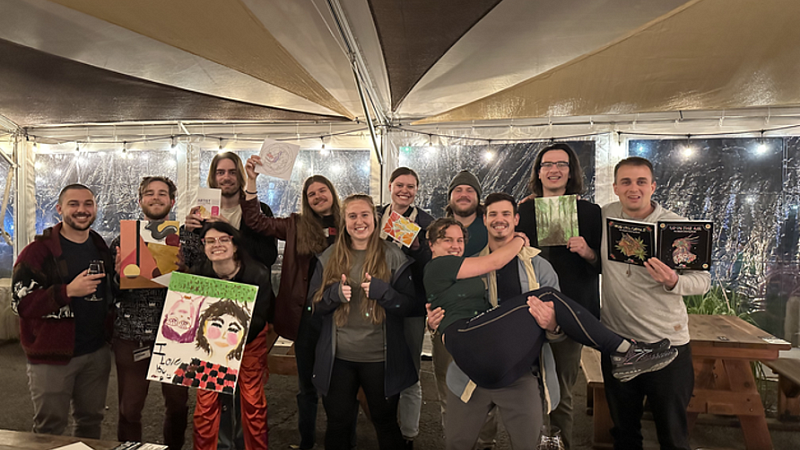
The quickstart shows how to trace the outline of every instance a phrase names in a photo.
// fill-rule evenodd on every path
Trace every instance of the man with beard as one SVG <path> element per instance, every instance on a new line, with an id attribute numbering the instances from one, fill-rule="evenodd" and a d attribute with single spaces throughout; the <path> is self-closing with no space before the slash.
<path id="1" fill-rule="evenodd" d="M 456 364 L 451 364 L 448 370 L 448 410 L 445 431 L 448 448 L 470 448 L 474 443 L 475 436 L 474 429 L 464 428 L 480 421 L 490 410 L 498 410 L 515 449 L 536 449 L 541 428 L 543 407 L 535 368 L 508 386 L 498 389 L 488 389 L 475 386 Z M 489 302 L 494 306 L 528 291 L 546 287 L 559 288 L 558 277 L 550 264 L 539 255 L 540 250 L 524 245 L 518 255 L 502 268 L 483 276 Z M 488 231 L 488 245 L 479 252 L 479 257 L 502 248 L 515 238 L 515 227 L 519 220 L 516 201 L 510 195 L 503 193 L 493 193 L 486 197 L 483 221 Z M 544 409 L 549 412 L 551 405 L 558 402 L 558 386 L 556 382 L 550 383 L 548 377 L 543 377 L 544 387 L 549 393 Z M 438 307 L 428 318 L 428 325 L 437 329 L 446 312 Z M 553 365 L 552 354 L 543 346 L 541 356 L 549 365 Z M 552 303 L 543 303 L 537 300 L 537 307 L 552 308 Z M 514 341 L 506 344 L 514 346 Z"/>
<path id="2" fill-rule="evenodd" d="M 217 188 L 221 190 L 220 215 L 211 217 L 208 221 L 223 221 L 230 224 L 240 232 L 243 245 L 239 247 L 245 249 L 250 256 L 270 269 L 277 257 L 277 244 L 275 238 L 253 231 L 243 220 L 242 204 L 245 200 L 245 167 L 238 155 L 232 152 L 222 152 L 213 157 L 208 174 L 207 183 L 210 188 Z M 240 417 L 241 417 L 238 387 L 234 396 L 218 396 L 223 405 L 220 423 L 218 449 L 244 449 L 244 440 Z M 190 269 L 199 267 L 206 258 L 199 233 L 205 221 L 199 213 L 199 207 L 195 206 L 190 211 L 185 220 L 184 230 L 181 234 L 181 253 L 184 265 Z M 269 217 L 273 216 L 271 209 L 264 203 L 259 204 L 262 213 Z M 274 307 L 268 313 L 268 324 L 273 323 Z M 273 300 L 270 305 L 276 305 Z"/>
<path id="3" fill-rule="evenodd" d="M 479 203 L 482 190 L 479 180 L 467 170 L 459 172 L 451 181 L 448 190 L 449 202 L 445 210 L 447 217 L 452 217 L 463 225 L 467 230 L 466 242 L 463 256 L 473 256 L 482 250 L 487 244 L 487 230 L 483 220 L 483 206 Z M 442 424 L 446 422 L 447 395 L 448 389 L 446 380 L 448 368 L 452 362 L 452 358 L 442 342 L 441 335 L 437 332 L 432 334 L 432 357 L 442 417 Z M 475 449 L 494 448 L 497 431 L 497 419 L 493 409 L 488 416 L 485 424 L 482 429 Z M 441 307 L 432 312 L 428 308 L 428 315 L 442 312 Z"/>
<path id="4" fill-rule="evenodd" d="M 142 441 L 142 412 L 150 384 L 147 377 L 151 357 L 168 288 L 124 289 L 117 295 L 117 309 L 112 346 L 114 352 L 117 371 L 119 411 L 117 434 L 117 441 Z M 165 405 L 165 415 L 163 428 L 164 442 L 171 450 L 180 450 L 183 445 L 188 413 L 188 387 L 160 383 Z M 154 222 L 166 220 L 175 202 L 176 186 L 169 178 L 161 176 L 143 177 L 138 191 L 139 203 L 145 219 Z M 119 274 L 120 257 L 119 252 L 120 237 L 118 235 L 110 245 L 116 261 L 115 272 Z M 120 282 L 117 275 L 115 282 Z"/>
<path id="5" fill-rule="evenodd" d="M 482 219 L 483 213 L 483 207 L 480 203 L 481 189 L 480 183 L 476 176 L 465 170 L 458 173 L 450 182 L 448 191 L 449 203 L 445 210 L 447 216 L 455 218 L 459 222 L 467 229 L 468 233 L 464 256 L 473 256 L 487 245 L 487 231 Z"/>
<path id="6" fill-rule="evenodd" d="M 75 437 L 100 439 L 111 360 L 108 342 L 112 327 L 110 307 L 112 300 L 107 274 L 88 274 L 90 263 L 101 260 L 107 268 L 114 262 L 102 236 L 90 229 L 96 217 L 97 208 L 93 192 L 82 184 L 71 184 L 62 189 L 55 209 L 64 221 L 46 229 L 21 251 L 14 266 L 12 308 L 20 317 L 21 343 L 28 359 L 27 370 L 34 412 L 33 431 L 37 433 L 58 435 L 63 433 L 67 425 L 71 404 Z"/>

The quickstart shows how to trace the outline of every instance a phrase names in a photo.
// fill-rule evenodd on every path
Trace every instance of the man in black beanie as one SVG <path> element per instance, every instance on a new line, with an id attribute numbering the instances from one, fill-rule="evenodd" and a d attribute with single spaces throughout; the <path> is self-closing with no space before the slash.
<path id="1" fill-rule="evenodd" d="M 468 234 L 464 254 L 466 256 L 472 256 L 482 250 L 488 244 L 487 230 L 482 220 L 483 212 L 483 207 L 480 202 L 482 190 L 479 180 L 472 174 L 465 170 L 458 173 L 449 184 L 448 190 L 449 202 L 445 210 L 447 217 L 453 217 L 467 229 Z"/>

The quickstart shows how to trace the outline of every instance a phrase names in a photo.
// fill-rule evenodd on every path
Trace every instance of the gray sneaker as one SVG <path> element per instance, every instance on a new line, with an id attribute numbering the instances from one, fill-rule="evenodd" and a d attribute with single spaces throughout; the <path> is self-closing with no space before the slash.
<path id="1" fill-rule="evenodd" d="M 619 353 L 611 354 L 612 370 L 613 376 L 622 382 L 626 382 L 631 380 L 640 374 L 657 371 L 667 366 L 676 358 L 678 353 L 677 349 L 669 348 L 669 341 L 665 339 L 654 344 L 648 344 L 632 341 L 631 346 L 625 354 Z"/>

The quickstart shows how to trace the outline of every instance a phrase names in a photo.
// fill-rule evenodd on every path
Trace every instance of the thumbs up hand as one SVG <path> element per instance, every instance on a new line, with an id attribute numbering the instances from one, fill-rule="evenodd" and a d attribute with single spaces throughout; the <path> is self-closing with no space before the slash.
<path id="1" fill-rule="evenodd" d="M 370 285 L 372 278 L 368 273 L 365 273 L 365 277 L 366 281 L 360 284 L 362 288 L 365 292 L 366 298 L 369 298 L 369 291 Z"/>
<path id="2" fill-rule="evenodd" d="M 342 295 L 346 300 L 348 303 L 351 299 L 352 293 L 352 289 L 350 285 L 347 284 L 347 279 L 344 273 L 342 276 L 340 286 L 340 291 Z"/>

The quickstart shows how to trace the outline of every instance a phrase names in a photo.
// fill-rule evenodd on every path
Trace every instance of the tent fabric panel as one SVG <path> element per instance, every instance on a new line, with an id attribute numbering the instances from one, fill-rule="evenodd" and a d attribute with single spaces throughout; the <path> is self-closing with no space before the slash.
<path id="1" fill-rule="evenodd" d="M 245 74 L 81 12 L 44 0 L 0 0 L 0 38 L 25 46 L 100 68 L 159 83 L 232 100 L 276 108 L 315 114 L 328 115 L 334 113 L 329 109 Z"/>
<path id="2" fill-rule="evenodd" d="M 369 5 L 383 50 L 391 92 L 392 110 L 396 109 L 399 104 L 424 74 L 440 59 L 443 54 L 483 17 L 498 4 L 501 0 L 369 0 Z"/>
<path id="3" fill-rule="evenodd" d="M 315 1 L 280 1 L 242 0 L 252 13 L 287 51 L 305 68 L 308 73 L 330 92 L 349 111 L 353 112 L 358 116 L 363 117 L 362 108 L 349 58 L 337 31 L 333 25 L 329 8 L 325 2 Z"/>
<path id="4" fill-rule="evenodd" d="M 464 105 L 508 88 L 610 43 L 637 28 L 685 4 L 688 0 L 624 0 L 602 1 L 562 0 L 504 0 L 472 28 L 425 74 L 395 111 L 400 118 L 418 118 L 432 116 Z"/>
<path id="5" fill-rule="evenodd" d="M 648 24 L 616 42 L 498 93 L 440 115 L 419 121 L 425 123 L 563 116 L 582 116 L 688 110 L 717 110 L 763 106 L 791 106 L 800 104 L 800 79 L 796 75 L 800 69 L 800 31 L 793 19 L 800 16 L 800 3 L 793 0 L 777 0 L 769 2 L 752 2 L 745 0 L 696 0 Z"/>
<path id="6" fill-rule="evenodd" d="M 167 86 L 108 71 L 49 54 L 0 39 L 0 61 L 14 61 L 14 64 L 0 64 L 0 102 L 4 106 L 1 113 L 20 126 L 48 124 L 147 121 L 204 120 L 270 120 L 283 121 L 346 120 L 338 117 L 300 113 L 238 102 Z"/>
<path id="7" fill-rule="evenodd" d="M 352 119 L 353 115 L 299 64 L 240 0 L 174 0 L 165 2 L 156 0 L 139 0 L 124 2 L 109 2 L 102 0 L 52 0 L 57 3 L 107 21 L 262 80 L 326 107 L 335 112 Z"/>

